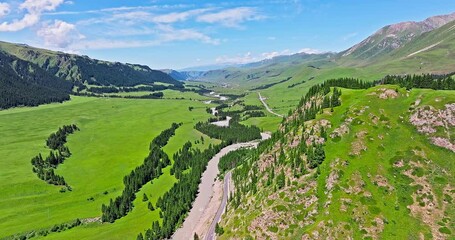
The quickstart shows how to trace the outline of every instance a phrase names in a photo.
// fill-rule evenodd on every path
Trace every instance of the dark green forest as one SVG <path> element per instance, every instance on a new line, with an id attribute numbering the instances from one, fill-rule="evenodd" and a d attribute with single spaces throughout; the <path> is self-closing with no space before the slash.
<path id="1" fill-rule="evenodd" d="M 54 102 L 62 102 L 70 99 L 69 93 L 70 93 L 73 85 L 71 82 L 65 81 L 49 74 L 35 65 L 4 53 L 0 51 L 0 110 L 20 106 L 37 106 L 42 104 L 46 104 Z"/>

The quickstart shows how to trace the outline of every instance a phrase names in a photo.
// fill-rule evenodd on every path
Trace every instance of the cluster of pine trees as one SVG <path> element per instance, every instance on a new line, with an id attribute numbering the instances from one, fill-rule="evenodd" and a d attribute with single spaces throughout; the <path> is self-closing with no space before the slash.
<path id="1" fill-rule="evenodd" d="M 437 75 L 426 74 L 422 75 L 416 75 L 394 76 L 387 76 L 378 82 L 378 84 L 390 84 L 399 85 L 400 87 L 404 87 L 408 90 L 414 88 L 425 88 L 437 90 L 455 90 L 455 80 L 449 75 Z"/>
<path id="2" fill-rule="evenodd" d="M 169 239 L 172 235 L 178 225 L 183 222 L 186 215 L 191 209 L 193 202 L 196 198 L 201 177 L 207 166 L 208 162 L 214 155 L 220 151 L 222 147 L 227 146 L 226 143 L 214 146 L 210 145 L 206 150 L 202 151 L 191 148 L 191 143 L 188 142 L 174 156 L 174 164 L 171 171 L 179 180 L 171 189 L 158 199 L 156 206 L 161 209 L 162 222 L 161 226 L 158 221 L 152 222 L 152 228 L 147 230 L 144 236 L 141 232 L 136 239 Z"/>
<path id="3" fill-rule="evenodd" d="M 229 152 L 229 153 L 220 158 L 220 160 L 218 164 L 218 166 L 220 173 L 224 173 L 231 169 L 233 169 L 243 163 L 246 159 L 251 154 L 251 150 L 249 149 L 242 148 L 237 150 Z"/>
<path id="4" fill-rule="evenodd" d="M 123 180 L 125 187 L 121 195 L 116 198 L 115 200 L 111 199 L 108 205 L 102 204 L 102 222 L 112 222 L 126 215 L 133 207 L 133 202 L 135 198 L 135 193 L 146 183 L 162 175 L 162 169 L 171 164 L 169 157 L 162 149 L 168 142 L 170 138 L 174 135 L 177 128 L 181 126 L 181 124 L 173 123 L 171 127 L 163 131 L 151 142 L 149 155 L 144 160 L 142 164 L 131 171 L 129 175 L 125 176 Z"/>
<path id="5" fill-rule="evenodd" d="M 237 120 L 232 118 L 228 127 L 222 127 L 214 125 L 208 122 L 199 122 L 194 126 L 197 130 L 211 137 L 212 138 L 216 138 L 221 140 L 229 144 L 240 142 L 245 142 L 261 138 L 260 132 L 261 132 L 259 128 L 255 126 L 247 126 L 240 124 Z"/>
<path id="6" fill-rule="evenodd" d="M 244 150 L 243 156 L 233 156 L 237 154 L 234 152 L 231 160 L 228 154 L 225 161 L 220 160 L 220 171 L 226 171 L 234 167 L 233 176 L 236 191 L 230 202 L 235 208 L 240 205 L 242 197 L 250 193 L 255 194 L 258 190 L 258 167 L 256 163 L 263 152 L 269 151 L 274 147 L 276 143 L 280 143 L 280 149 L 278 153 L 273 156 L 273 164 L 264 172 L 268 175 L 263 184 L 267 186 L 273 185 L 275 189 L 281 189 L 287 185 L 285 172 L 282 170 L 276 173 L 276 168 L 285 165 L 289 165 L 293 172 L 294 177 L 298 178 L 308 172 L 307 168 L 312 169 L 318 169 L 319 165 L 325 160 L 325 153 L 323 144 L 313 142 L 307 145 L 306 141 L 302 140 L 297 147 L 289 149 L 285 152 L 283 146 L 288 145 L 288 140 L 287 136 L 291 131 L 295 133 L 300 126 L 304 126 L 305 122 L 316 118 L 316 114 L 325 108 L 340 106 L 340 102 L 341 90 L 337 87 L 352 88 L 367 88 L 374 85 L 355 79 L 345 79 L 331 80 L 322 84 L 314 85 L 302 99 L 296 112 L 297 116 L 282 124 L 282 130 L 273 133 L 271 139 L 261 142 L 257 149 Z M 320 137 L 326 139 L 327 135 L 326 130 L 321 128 Z M 241 168 L 235 168 L 240 160 L 243 165 Z M 306 162 L 302 161 L 301 155 L 306 155 Z"/>
<path id="7" fill-rule="evenodd" d="M 88 92 L 89 91 L 96 94 L 112 93 L 129 92 L 140 92 L 145 91 L 149 92 L 162 91 L 168 89 L 180 91 L 184 91 L 184 86 L 182 85 L 167 85 L 169 86 L 161 85 L 147 85 L 147 86 L 125 87 L 103 86 L 96 87 L 92 87 L 88 88 Z"/>
<path id="8" fill-rule="evenodd" d="M 288 81 L 293 78 L 291 77 L 289 77 L 280 81 L 268 84 L 263 85 L 255 88 L 251 89 L 253 91 L 267 89 L 278 84 L 280 84 Z"/>
<path id="9" fill-rule="evenodd" d="M 68 135 L 74 133 L 74 132 L 79 130 L 79 128 L 74 124 L 71 125 L 63 125 L 65 126 L 59 128 L 57 132 L 51 134 L 46 141 L 46 145 L 51 149 L 55 150 L 59 150 L 59 152 L 63 153 L 62 149 L 63 150 L 67 150 L 68 152 L 68 148 L 65 148 L 64 144 L 68 141 L 66 139 Z"/>
<path id="10" fill-rule="evenodd" d="M 55 174 L 54 169 L 56 169 L 58 165 L 64 162 L 65 158 L 69 157 L 71 153 L 68 147 L 64 145 L 66 143 L 66 139 L 68 135 L 73 133 L 79 129 L 76 125 L 72 124 L 73 125 L 65 125 L 59 128 L 57 132 L 51 134 L 46 141 L 46 145 L 51 149 L 49 156 L 44 159 L 41 154 L 36 156 L 31 159 L 31 163 L 33 166 L 32 171 L 37 174 L 38 178 L 39 178 L 51 184 L 56 185 L 66 186 L 70 189 L 62 176 Z"/>
<path id="11" fill-rule="evenodd" d="M 262 111 L 247 111 L 244 113 L 247 118 L 256 117 L 264 117 L 266 116 L 264 112 Z"/>

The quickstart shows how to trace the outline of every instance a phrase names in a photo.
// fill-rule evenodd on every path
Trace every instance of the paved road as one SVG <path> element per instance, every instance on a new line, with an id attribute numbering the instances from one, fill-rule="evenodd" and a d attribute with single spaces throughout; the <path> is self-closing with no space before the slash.
<path id="1" fill-rule="evenodd" d="M 215 233 L 215 228 L 217 223 L 220 222 L 222 214 L 223 214 L 226 208 L 226 206 L 228 198 L 230 191 L 229 186 L 231 179 L 232 174 L 230 170 L 225 176 L 224 181 L 223 194 L 223 198 L 220 206 L 211 224 L 207 234 L 205 238 L 207 240 L 211 240 L 215 239 L 216 234 Z"/>
<path id="2" fill-rule="evenodd" d="M 275 112 L 269 107 L 265 101 L 265 97 L 264 99 L 259 91 L 258 93 L 259 97 L 260 100 L 267 110 L 269 112 L 279 117 L 284 117 L 284 116 Z"/>

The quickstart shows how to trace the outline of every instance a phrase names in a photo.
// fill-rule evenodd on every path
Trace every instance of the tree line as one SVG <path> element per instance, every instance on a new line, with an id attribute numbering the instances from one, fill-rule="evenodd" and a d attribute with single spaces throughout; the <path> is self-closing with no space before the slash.
<path id="1" fill-rule="evenodd" d="M 267 89 L 278 84 L 280 84 L 288 81 L 292 79 L 292 77 L 289 77 L 280 81 L 268 84 L 262 85 L 258 87 L 256 87 L 250 90 L 252 90 L 253 91 Z"/>
<path id="2" fill-rule="evenodd" d="M 389 75 L 385 77 L 381 80 L 376 83 L 379 84 L 388 84 L 399 85 L 400 87 L 404 87 L 408 90 L 414 88 L 425 88 L 437 90 L 455 90 L 455 80 L 449 75 L 440 75 L 425 74 L 421 75 L 404 75 L 406 76 Z"/>
<path id="3" fill-rule="evenodd" d="M 250 149 L 243 148 L 236 150 L 228 153 L 222 157 L 220 159 L 218 166 L 219 171 L 223 174 L 224 173 L 231 169 L 233 169 L 242 164 L 245 160 L 251 153 L 253 151 Z"/>
<path id="4" fill-rule="evenodd" d="M 202 175 L 205 170 L 210 159 L 228 144 L 224 143 L 215 146 L 211 145 L 205 150 L 201 151 L 198 149 L 192 149 L 190 142 L 187 142 L 174 156 L 174 164 L 170 172 L 180 180 L 173 185 L 171 189 L 162 196 L 158 198 L 156 206 L 161 210 L 160 216 L 162 216 L 162 224 L 160 225 L 158 221 L 153 222 L 151 228 L 145 231 L 145 234 L 139 233 L 137 239 L 169 239 L 177 228 L 177 226 L 183 222 L 186 215 L 191 209 L 193 202 L 197 196 L 198 188 Z"/>
<path id="5" fill-rule="evenodd" d="M 199 122 L 195 125 L 195 129 L 211 137 L 212 138 L 216 138 L 221 140 L 229 144 L 240 142 L 245 142 L 261 138 L 260 129 L 255 126 L 246 126 L 241 124 L 233 118 L 230 122 L 229 127 L 223 127 L 217 126 L 208 122 Z"/>
<path id="6" fill-rule="evenodd" d="M 163 131 L 155 138 L 151 142 L 149 150 L 150 150 L 149 155 L 146 157 L 141 165 L 132 170 L 130 174 L 124 177 L 123 182 L 125 187 L 121 195 L 114 199 L 111 199 L 108 205 L 103 204 L 101 209 L 102 211 L 102 216 L 101 218 L 103 222 L 112 222 L 124 216 L 132 210 L 136 192 L 146 183 L 162 175 L 162 169 L 171 164 L 169 157 L 162 149 L 168 142 L 171 137 L 175 135 L 175 130 L 183 124 L 173 123 L 171 127 Z"/>
<path id="7" fill-rule="evenodd" d="M 59 128 L 57 132 L 51 134 L 46 141 L 46 144 L 51 150 L 48 157 L 44 158 L 39 154 L 31 159 L 31 163 L 33 167 L 32 171 L 37 174 L 38 178 L 42 179 L 50 184 L 64 186 L 71 190 L 70 186 L 64 180 L 63 176 L 57 175 L 54 171 L 59 164 L 63 163 L 65 159 L 71 155 L 69 148 L 65 145 L 67 136 L 74 133 L 75 131 L 79 131 L 79 128 L 74 124 L 70 125 L 65 125 Z"/>
<path id="8" fill-rule="evenodd" d="M 163 85 L 145 85 L 147 86 L 126 87 L 104 86 L 96 87 L 92 87 L 88 88 L 88 91 L 98 94 L 109 93 L 131 92 L 138 92 L 145 91 L 149 92 L 162 91 L 168 89 L 181 91 L 185 87 L 182 85 L 171 85 L 167 86 Z"/>

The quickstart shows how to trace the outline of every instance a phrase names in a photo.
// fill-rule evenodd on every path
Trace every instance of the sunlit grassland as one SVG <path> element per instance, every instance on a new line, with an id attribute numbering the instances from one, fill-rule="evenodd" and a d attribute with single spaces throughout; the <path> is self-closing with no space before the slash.
<path id="1" fill-rule="evenodd" d="M 172 122 L 183 122 L 183 126 L 177 130 L 175 135 L 164 149 L 171 156 L 187 141 L 198 141 L 203 134 L 193 129 L 194 124 L 210 117 L 205 109 L 207 105 L 197 101 L 181 100 L 160 100 L 73 97 L 71 101 L 60 104 L 53 104 L 32 108 L 17 108 L 0 112 L 0 188 L 2 192 L 0 204 L 0 237 L 31 230 L 51 227 L 53 225 L 77 219 L 99 217 L 101 213 L 101 205 L 118 196 L 123 189 L 123 177 L 142 162 L 148 153 L 150 141 L 163 130 L 170 127 Z M 75 234 L 73 237 L 88 231 L 87 236 L 96 237 L 99 232 L 106 232 L 107 236 L 117 236 L 122 239 L 135 237 L 138 232 L 150 227 L 150 223 L 158 217 L 158 211 L 150 212 L 142 201 L 142 193 L 152 194 L 151 200 L 154 204 L 157 198 L 169 189 L 175 180 L 167 168 L 159 179 L 147 184 L 138 194 L 133 211 L 126 217 L 117 221 L 113 224 L 93 224 L 73 229 L 67 232 L 50 235 L 61 239 L 60 234 Z M 56 173 L 63 176 L 74 191 L 59 193 L 60 188 L 43 182 L 32 171 L 31 158 L 39 153 L 49 154 L 44 142 L 49 135 L 63 125 L 75 123 L 81 130 L 69 136 L 67 145 L 73 155 L 57 168 Z M 205 136 L 205 144 L 196 145 L 203 148 L 214 141 Z M 189 105 L 195 107 L 192 111 L 188 110 Z"/>

